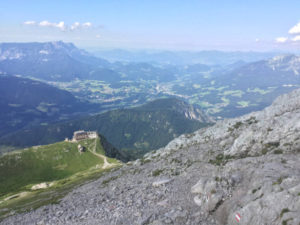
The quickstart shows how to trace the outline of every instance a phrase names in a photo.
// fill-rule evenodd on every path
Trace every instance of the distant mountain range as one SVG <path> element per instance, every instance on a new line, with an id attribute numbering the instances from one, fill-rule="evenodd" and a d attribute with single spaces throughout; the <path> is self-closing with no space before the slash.
<path id="1" fill-rule="evenodd" d="M 6 76 L 2 75 L 0 78 L 0 136 L 4 135 L 22 128 L 34 125 L 38 125 L 45 123 L 69 119 L 81 115 L 85 115 L 89 112 L 99 112 L 101 108 L 99 104 L 93 104 L 80 101 L 67 91 L 59 89 L 39 81 L 12 76 Z"/>
<path id="2" fill-rule="evenodd" d="M 122 80 L 134 80 L 139 79 L 150 80 L 169 81 L 174 79 L 174 74 L 167 70 L 159 68 L 147 63 L 134 63 L 126 64 L 120 63 L 112 64 L 105 60 L 94 56 L 86 51 L 77 48 L 74 44 L 59 41 L 57 42 L 33 43 L 4 43 L 0 44 L 0 74 L 9 74 L 26 76 L 48 81 L 71 81 L 76 79 L 87 80 L 100 80 L 108 82 L 116 82 Z"/>
<path id="3" fill-rule="evenodd" d="M 184 133 L 189 133 L 215 122 L 198 109 L 180 100 L 174 98 L 172 99 L 160 99 L 135 108 L 114 110 L 101 114 L 63 123 L 37 127 L 18 132 L 5 136 L 0 139 L 0 145 L 23 147 L 28 146 L 52 143 L 63 140 L 67 137 L 71 137 L 74 131 L 79 130 L 95 130 L 106 137 L 109 142 L 119 149 L 126 152 L 131 158 L 136 158 L 151 150 L 165 146 L 172 139 Z"/>
<path id="4" fill-rule="evenodd" d="M 6 74 L 13 74 L 33 77 L 46 80 L 58 81 L 67 81 L 79 78 L 86 78 L 89 76 L 101 76 L 103 67 L 108 65 L 107 61 L 93 56 L 89 53 L 83 50 L 78 49 L 71 43 L 66 43 L 60 41 L 56 42 L 36 43 L 4 43 L 0 44 L 0 72 Z M 94 75 L 89 73 L 94 70 Z M 97 71 L 98 68 L 101 71 Z"/>
<path id="5" fill-rule="evenodd" d="M 221 66 L 232 64 L 238 61 L 251 62 L 273 57 L 281 53 L 271 52 L 234 52 L 212 51 L 147 51 L 133 51 L 118 49 L 112 50 L 93 50 L 93 53 L 97 56 L 105 59 L 112 62 L 120 61 L 127 62 L 144 62 L 162 64 L 184 65 L 195 64 L 219 65 L 223 65 Z"/>
<path id="6" fill-rule="evenodd" d="M 0 70 L 2 74 L 13 75 L 36 79 L 50 83 L 71 92 L 75 96 L 86 101 L 93 101 L 101 104 L 107 110 L 134 106 L 146 103 L 150 99 L 174 96 L 181 98 L 194 105 L 198 105 L 210 115 L 221 118 L 237 116 L 264 108 L 268 105 L 278 96 L 300 86 L 299 78 L 300 68 L 299 57 L 294 55 L 278 55 L 274 53 L 234 52 L 205 51 L 199 52 L 136 52 L 131 54 L 131 52 L 115 50 L 110 53 L 113 57 L 119 56 L 120 62 L 112 62 L 96 57 L 85 51 L 79 49 L 71 43 L 57 42 L 48 42 L 46 43 L 6 43 L 0 44 Z M 10 113 L 11 119 L 7 120 L 14 129 L 6 131 L 14 131 L 27 125 L 19 121 L 19 116 L 13 117 Z M 53 115 L 59 120 L 67 115 L 63 109 Z M 86 112 L 87 108 L 82 105 L 71 111 L 77 113 L 78 111 Z M 5 105 L 11 104 L 9 110 L 15 111 L 16 104 L 9 102 Z M 37 116 L 36 125 L 45 122 Z"/>
<path id="7" fill-rule="evenodd" d="M 262 74 L 266 69 L 277 71 L 278 67 L 264 67 L 260 62 L 268 62 L 264 59 L 279 55 L 275 53 L 237 52 L 203 51 L 199 52 L 133 52 L 122 50 L 118 50 L 98 52 L 96 56 L 102 56 L 109 59 L 114 58 L 112 61 L 122 61 L 115 63 L 110 63 L 106 60 L 94 56 L 84 50 L 78 49 L 73 43 L 56 42 L 34 43 L 4 43 L 0 44 L 0 74 L 9 74 L 26 76 L 48 81 L 72 81 L 77 79 L 84 80 L 100 80 L 110 83 L 121 82 L 119 81 L 154 80 L 160 82 L 168 82 L 176 80 L 177 76 L 181 76 L 187 73 L 195 77 L 201 77 L 200 73 L 212 71 L 216 74 L 222 74 L 227 71 L 236 70 L 231 73 L 246 73 L 250 68 L 250 73 L 254 71 L 258 75 Z M 217 69 L 216 65 L 224 65 Z M 172 66 L 166 66 L 166 64 L 175 64 Z M 254 66 L 258 71 L 253 70 Z M 255 62 L 249 64 L 246 62 Z"/>
<path id="8" fill-rule="evenodd" d="M 249 88 L 266 87 L 272 87 L 276 86 L 300 84 L 300 57 L 293 55 L 280 55 L 267 60 L 263 60 L 252 63 L 246 64 L 242 66 L 237 68 L 229 73 L 218 78 L 221 78 L 217 80 L 218 83 L 223 85 L 226 84 L 231 84 L 239 88 L 243 88 L 245 89 Z"/>

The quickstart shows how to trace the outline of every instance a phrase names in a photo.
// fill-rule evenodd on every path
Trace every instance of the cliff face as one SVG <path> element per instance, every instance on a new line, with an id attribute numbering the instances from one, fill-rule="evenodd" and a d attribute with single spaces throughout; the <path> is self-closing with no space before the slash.
<path id="1" fill-rule="evenodd" d="M 112 172 L 95 181 L 77 188 L 63 198 L 59 204 L 42 207 L 32 212 L 11 217 L 1 223 L 6 224 L 157 224 L 241 224 L 245 225 L 278 224 L 292 224 L 299 225 L 300 219 L 300 89 L 280 97 L 270 106 L 261 112 L 256 112 L 242 117 L 218 122 L 214 126 L 202 129 L 188 135 L 183 135 L 175 139 L 165 147 L 146 155 L 143 159 L 128 163 L 118 170 Z"/>

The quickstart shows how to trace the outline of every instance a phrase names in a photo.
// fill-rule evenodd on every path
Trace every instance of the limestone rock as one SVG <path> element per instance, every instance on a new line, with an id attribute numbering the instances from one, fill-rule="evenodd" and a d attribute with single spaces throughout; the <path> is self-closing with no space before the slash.
<path id="1" fill-rule="evenodd" d="M 203 194 L 203 195 L 211 193 L 214 190 L 216 190 L 216 181 L 208 178 L 201 178 L 193 187 L 192 185 L 191 191 L 192 193 Z"/>
<path id="2" fill-rule="evenodd" d="M 152 183 L 153 188 L 154 187 L 158 187 L 166 184 L 172 181 L 170 180 L 172 179 L 165 179 L 157 181 L 156 181 Z"/>

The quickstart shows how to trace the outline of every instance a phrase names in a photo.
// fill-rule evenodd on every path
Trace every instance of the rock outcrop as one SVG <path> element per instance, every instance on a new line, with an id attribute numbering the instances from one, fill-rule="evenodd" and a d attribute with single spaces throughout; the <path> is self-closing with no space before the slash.
<path id="1" fill-rule="evenodd" d="M 230 224 L 257 225 L 266 224 L 275 225 L 300 224 L 300 97 L 300 89 L 279 97 L 271 106 L 260 112 L 255 112 L 239 118 L 222 121 L 218 121 L 215 126 L 199 130 L 191 134 L 183 135 L 169 143 L 166 147 L 147 154 L 143 159 L 128 163 L 121 168 L 106 174 L 99 179 L 84 185 L 72 191 L 57 204 L 45 206 L 30 212 L 13 216 L 6 219 L 0 224 L 131 224 L 150 224 L 154 225 L 165 224 L 200 224 L 204 225 L 217 224 Z"/>

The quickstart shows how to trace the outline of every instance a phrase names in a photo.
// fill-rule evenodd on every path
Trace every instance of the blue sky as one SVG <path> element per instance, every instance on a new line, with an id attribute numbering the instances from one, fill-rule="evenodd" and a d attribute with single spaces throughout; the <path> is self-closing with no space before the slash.
<path id="1" fill-rule="evenodd" d="M 48 41 L 61 40 L 74 43 L 80 47 L 91 48 L 135 48 L 148 49 L 207 50 L 211 49 L 222 50 L 248 50 L 260 51 L 279 50 L 300 50 L 300 0 L 253 0 L 249 1 L 243 0 L 158 0 L 136 0 L 82 1 L 56 0 L 48 1 L 18 0 L 0 0 L 0 42 L 9 42 Z"/>

